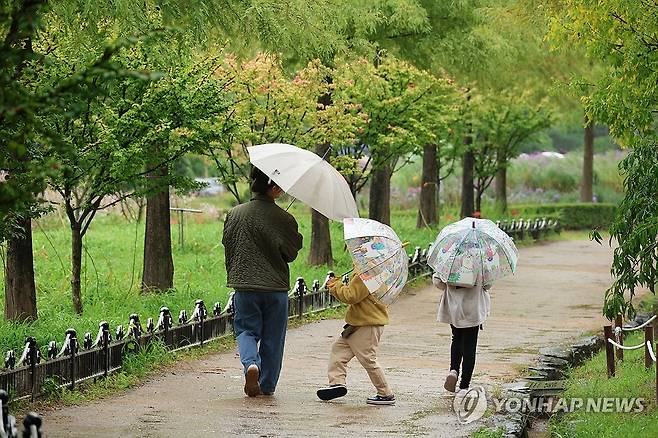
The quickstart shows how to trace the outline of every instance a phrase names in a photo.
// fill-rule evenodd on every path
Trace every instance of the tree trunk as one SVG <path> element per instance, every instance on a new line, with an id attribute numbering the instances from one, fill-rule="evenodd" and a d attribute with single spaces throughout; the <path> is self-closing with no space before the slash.
<path id="1" fill-rule="evenodd" d="M 382 223 L 390 225 L 390 185 L 391 179 L 390 164 L 387 163 L 372 171 L 370 186 L 369 207 L 369 217 Z"/>
<path id="2" fill-rule="evenodd" d="M 593 175 L 594 141 L 594 131 L 593 133 L 594 124 L 586 116 L 585 120 L 584 139 L 584 149 L 583 172 L 583 179 L 581 189 L 581 201 L 589 203 L 593 201 Z"/>
<path id="3" fill-rule="evenodd" d="M 437 152 L 436 144 L 425 144 L 423 150 L 423 162 L 419 209 L 417 221 L 417 228 L 434 225 L 438 222 L 437 213 L 437 183 L 438 175 Z"/>
<path id="4" fill-rule="evenodd" d="M 440 191 L 442 182 L 441 171 L 441 163 L 440 158 L 441 157 L 437 156 L 437 163 L 436 186 L 436 194 L 437 216 L 437 224 L 440 223 L 441 211 L 441 204 Z"/>
<path id="5" fill-rule="evenodd" d="M 475 206 L 475 211 L 482 213 L 481 212 L 481 203 L 484 190 L 477 189 L 479 190 L 476 191 Z"/>
<path id="6" fill-rule="evenodd" d="M 498 161 L 498 167 L 495 179 L 495 190 L 496 204 L 498 212 L 502 213 L 506 213 L 508 208 L 507 203 L 507 163 L 502 163 L 500 158 Z"/>
<path id="7" fill-rule="evenodd" d="M 310 249 L 308 260 L 308 264 L 313 266 L 324 265 L 332 265 L 333 261 L 330 232 L 329 221 L 326 217 L 312 209 L 312 229 Z M 318 144 L 315 151 L 319 156 L 324 156 L 330 146 L 327 144 Z M 325 158 L 328 162 L 329 154 Z"/>
<path id="8" fill-rule="evenodd" d="M 173 288 L 174 269 L 171 242 L 170 213 L 169 187 L 167 186 L 160 191 L 148 197 L 146 205 L 146 226 L 144 244 L 144 257 L 141 292 L 163 291 Z M 168 170 L 164 169 L 151 176 L 156 178 L 167 175 Z"/>
<path id="9" fill-rule="evenodd" d="M 462 181 L 461 208 L 461 217 L 468 217 L 473 216 L 474 210 L 474 184 L 473 180 L 474 176 L 474 157 L 473 152 L 469 149 L 464 154 L 462 158 L 462 168 L 463 166 Z M 472 141 L 470 137 L 466 137 L 464 140 L 464 144 L 468 146 Z"/>
<path id="10" fill-rule="evenodd" d="M 82 236 L 80 224 L 74 223 L 71 226 L 71 241 L 72 245 L 71 250 L 72 261 L 71 282 L 71 289 L 74 311 L 80 316 L 83 312 L 83 307 L 81 295 L 81 275 L 82 253 L 83 236 Z"/>
<path id="11" fill-rule="evenodd" d="M 17 322 L 24 321 L 32 321 L 37 319 L 36 293 L 34 276 L 31 220 L 29 216 L 22 216 L 17 218 L 18 225 L 24 230 L 18 234 L 12 234 L 8 241 L 7 248 L 7 258 L 5 272 L 5 319 Z"/>

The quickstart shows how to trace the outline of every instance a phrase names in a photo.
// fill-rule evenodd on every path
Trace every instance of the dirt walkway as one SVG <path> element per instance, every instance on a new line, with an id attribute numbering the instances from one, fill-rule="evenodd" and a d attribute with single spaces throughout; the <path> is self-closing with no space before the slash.
<path id="1" fill-rule="evenodd" d="M 212 355 L 208 358 L 179 366 L 140 387 L 111 398 L 75 407 L 69 407 L 46 413 L 44 423 L 49 437 L 209 437 L 236 435 L 261 437 L 280 436 L 375 436 L 424 435 L 453 437 L 469 435 L 479 425 L 460 426 L 452 411 L 450 398 L 443 395 L 442 385 L 449 359 L 449 327 L 434 322 L 439 293 L 430 286 L 407 294 L 391 308 L 391 324 L 384 332 L 380 358 L 398 401 L 395 407 L 372 407 L 365 404 L 366 397 L 375 394 L 366 375 L 355 360 L 351 363 L 348 378 L 349 394 L 338 402 L 323 403 L 315 398 L 315 389 L 325 382 L 326 363 L 330 345 L 340 331 L 342 321 L 330 320 L 311 324 L 289 331 L 283 373 L 275 396 L 248 399 L 243 395 L 241 367 L 235 352 Z M 582 241 L 565 241 L 522 249 L 518 275 L 498 283 L 492 293 L 493 312 L 481 335 L 474 384 L 495 385 L 509 380 L 534 359 L 539 347 L 577 336 L 600 327 L 603 321 L 600 312 L 603 293 L 609 281 L 610 249 Z"/>

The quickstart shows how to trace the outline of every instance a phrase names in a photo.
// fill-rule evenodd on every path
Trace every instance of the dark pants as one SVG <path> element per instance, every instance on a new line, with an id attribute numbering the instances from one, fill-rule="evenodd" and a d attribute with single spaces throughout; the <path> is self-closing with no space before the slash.
<path id="1" fill-rule="evenodd" d="M 461 364 L 462 371 L 461 373 L 460 390 L 469 387 L 475 364 L 478 333 L 480 328 L 479 326 L 463 328 L 458 328 L 451 325 L 452 332 L 451 359 L 450 369 L 459 372 Z"/>
<path id="2" fill-rule="evenodd" d="M 263 393 L 274 393 L 278 381 L 282 364 L 288 316 L 288 296 L 286 292 L 266 292 L 236 291 L 234 298 L 235 315 L 234 320 L 234 329 L 238 344 L 241 363 L 243 364 L 245 373 L 250 365 L 255 364 L 260 368 L 260 388 Z"/>

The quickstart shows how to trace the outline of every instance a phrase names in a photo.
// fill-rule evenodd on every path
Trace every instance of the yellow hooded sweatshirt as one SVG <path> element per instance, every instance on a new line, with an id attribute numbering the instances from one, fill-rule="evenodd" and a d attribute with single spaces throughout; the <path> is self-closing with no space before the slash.
<path id="1" fill-rule="evenodd" d="M 342 302 L 350 305 L 345 318 L 346 323 L 353 326 L 378 326 L 387 325 L 389 321 L 388 311 L 385 305 L 371 295 L 369 291 L 359 276 L 355 272 L 352 276 L 348 285 L 344 285 L 341 281 L 335 281 L 330 288 L 330 293 Z"/>

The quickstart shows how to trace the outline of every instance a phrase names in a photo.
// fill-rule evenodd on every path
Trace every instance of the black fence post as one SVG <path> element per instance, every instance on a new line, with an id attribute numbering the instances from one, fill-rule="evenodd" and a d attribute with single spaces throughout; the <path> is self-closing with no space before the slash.
<path id="1" fill-rule="evenodd" d="M 24 429 L 22 436 L 24 438 L 42 438 L 42 432 L 41 428 L 42 424 L 42 418 L 37 414 L 33 412 L 28 412 L 23 422 Z"/>
<path id="2" fill-rule="evenodd" d="M 7 438 L 17 437 L 17 431 L 15 418 L 9 414 L 9 407 L 8 409 L 9 398 L 8 393 L 4 390 L 0 390 L 0 407 L 2 419 L 2 430 Z"/>
<path id="3" fill-rule="evenodd" d="M 71 391 L 75 389 L 76 371 L 76 354 L 78 346 L 77 343 L 77 334 L 75 329 L 69 328 L 66 332 L 68 338 L 69 354 L 70 379 L 71 379 L 70 387 Z"/>
<path id="4" fill-rule="evenodd" d="M 298 317 L 303 318 L 304 306 L 303 298 L 307 288 L 303 277 L 298 277 L 296 281 L 295 290 L 295 294 L 298 300 Z"/>
<path id="5" fill-rule="evenodd" d="M 170 311 L 168 307 L 163 306 L 160 310 L 160 313 L 157 330 L 163 330 L 163 339 L 165 346 L 168 346 L 168 337 L 169 329 L 171 326 L 171 315 Z"/>
<path id="6" fill-rule="evenodd" d="M 140 340 L 142 333 L 142 328 L 140 320 L 138 314 L 134 313 L 129 316 L 128 336 L 133 338 L 135 345 L 135 352 L 137 352 L 141 349 Z"/>
<path id="7" fill-rule="evenodd" d="M 12 370 L 15 368 L 16 362 L 16 358 L 14 350 L 8 350 L 6 353 L 5 358 L 4 365 L 6 369 Z"/>
<path id="8" fill-rule="evenodd" d="M 52 360 L 56 358 L 58 353 L 57 348 L 57 344 L 55 340 L 54 340 L 49 343 L 47 351 L 47 358 L 48 360 Z"/>
<path id="9" fill-rule="evenodd" d="M 204 340 L 204 322 L 207 316 L 207 310 L 204 303 L 203 299 L 198 299 L 195 303 L 195 310 L 192 318 L 197 320 L 199 324 L 199 342 L 200 346 L 203 346 Z"/>
<path id="10" fill-rule="evenodd" d="M 33 402 L 35 398 L 36 394 L 37 379 L 36 378 L 36 369 L 38 353 L 38 348 L 35 337 L 30 336 L 26 338 L 26 342 L 28 350 L 27 355 L 29 361 L 30 371 L 31 395 L 31 401 Z"/>
<path id="11" fill-rule="evenodd" d="M 86 332 L 84 336 L 83 343 L 83 348 L 87 350 L 91 348 L 93 344 L 92 338 L 90 332 Z"/>
<path id="12" fill-rule="evenodd" d="M 8 408 L 8 403 L 9 399 L 8 394 L 5 390 L 0 390 L 0 407 L 2 418 L 2 429 L 4 432 L 8 432 L 7 430 L 9 413 Z"/>
<path id="13" fill-rule="evenodd" d="M 110 349 L 109 351 L 110 338 L 109 323 L 104 321 L 100 323 L 101 327 L 102 345 L 104 360 L 104 372 L 103 374 L 105 378 L 108 376 L 110 365 Z"/>

